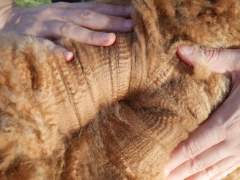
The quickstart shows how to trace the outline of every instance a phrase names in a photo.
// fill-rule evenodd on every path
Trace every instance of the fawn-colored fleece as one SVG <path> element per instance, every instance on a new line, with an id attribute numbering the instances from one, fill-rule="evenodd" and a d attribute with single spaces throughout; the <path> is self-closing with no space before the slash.
<path id="1" fill-rule="evenodd" d="M 199 64 L 194 70 L 179 59 L 175 51 L 181 43 L 206 48 L 237 48 L 240 44 L 239 8 L 240 0 L 148 0 L 114 1 L 105 1 L 106 3 L 131 5 L 133 10 L 132 17 L 134 24 L 134 31 L 126 34 L 117 33 L 117 39 L 113 46 L 107 47 L 98 47 L 82 44 L 65 38 L 59 44 L 74 52 L 76 58 L 67 64 L 61 55 L 48 52 L 45 47 L 32 38 L 23 38 L 13 34 L 0 34 L 0 179 L 37 179 L 101 180 L 120 180 L 127 179 L 150 180 L 165 180 L 163 169 L 173 149 L 201 124 L 223 101 L 227 96 L 231 87 L 231 79 L 225 76 L 210 72 L 204 59 L 199 60 Z M 236 171 L 229 179 L 239 177 Z"/>

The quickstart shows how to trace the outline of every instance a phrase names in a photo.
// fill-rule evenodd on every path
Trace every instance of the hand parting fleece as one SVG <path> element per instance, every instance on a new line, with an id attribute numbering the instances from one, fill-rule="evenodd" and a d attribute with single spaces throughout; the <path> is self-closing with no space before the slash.
<path id="1" fill-rule="evenodd" d="M 75 59 L 67 64 L 62 56 L 49 53 L 45 47 L 32 38 L 24 38 L 11 34 L 0 34 L 0 179 L 68 180 L 122 180 L 126 179 L 149 180 L 165 180 L 163 169 L 172 150 L 203 122 L 226 98 L 231 87 L 231 80 L 226 76 L 213 73 L 206 67 L 205 60 L 193 70 L 177 57 L 176 50 L 181 43 L 206 48 L 237 48 L 240 44 L 240 28 L 239 24 L 240 14 L 240 0 L 143 0 L 121 1 L 108 0 L 100 2 L 131 5 L 133 9 L 132 16 L 134 24 L 134 32 L 126 34 L 117 33 L 117 40 L 115 44 L 109 47 L 98 47 L 82 44 L 65 38 L 58 43 L 75 53 Z M 228 176 L 228 180 L 240 177 L 239 173 L 236 171 Z"/>

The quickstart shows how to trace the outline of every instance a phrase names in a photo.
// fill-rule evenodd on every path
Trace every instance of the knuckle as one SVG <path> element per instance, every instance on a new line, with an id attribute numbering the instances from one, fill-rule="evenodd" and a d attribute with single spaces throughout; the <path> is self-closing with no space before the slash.
<path id="1" fill-rule="evenodd" d="M 38 39 L 40 42 L 41 43 L 51 52 L 54 52 L 56 49 L 56 45 L 54 43 L 47 39 L 40 38 Z"/>
<path id="2" fill-rule="evenodd" d="M 89 40 L 90 42 L 88 43 L 90 43 L 94 42 L 94 32 L 89 32 L 88 34 Z"/>
<path id="3" fill-rule="evenodd" d="M 200 151 L 196 144 L 193 142 L 187 142 L 184 146 L 185 152 L 184 150 L 185 154 L 185 157 L 188 159 L 194 158 L 195 156 L 199 154 Z"/>
<path id="4" fill-rule="evenodd" d="M 96 14 L 96 12 L 89 10 L 80 10 L 82 11 L 77 11 L 76 14 L 77 18 L 81 19 L 82 20 L 91 20 Z"/>
<path id="5" fill-rule="evenodd" d="M 63 37 L 67 37 L 69 34 L 70 30 L 73 25 L 71 22 L 65 22 L 65 24 L 64 22 L 60 28 L 60 32 Z"/>
<path id="6" fill-rule="evenodd" d="M 120 13 L 125 12 L 124 7 L 125 6 L 115 5 L 111 8 L 112 13 L 116 15 Z"/>
<path id="7" fill-rule="evenodd" d="M 39 15 L 48 16 L 49 16 L 49 15 L 54 13 L 54 8 L 53 8 L 49 6 L 43 6 L 41 12 L 40 10 Z"/>
<path id="8" fill-rule="evenodd" d="M 62 7 L 68 6 L 68 3 L 64 2 L 57 2 L 56 4 Z"/>
<path id="9" fill-rule="evenodd" d="M 193 159 L 191 159 L 190 162 L 189 166 L 190 172 L 194 174 L 201 171 L 205 169 L 204 163 L 199 159 L 195 158 Z"/>
<path id="10" fill-rule="evenodd" d="M 114 17 L 110 17 L 109 20 L 108 24 L 110 28 L 111 27 L 114 27 L 115 21 Z"/>
<path id="11" fill-rule="evenodd" d="M 95 2 L 90 2 L 92 3 L 87 3 L 87 6 L 89 10 L 95 10 L 102 6 L 103 4 Z"/>
<path id="12" fill-rule="evenodd" d="M 62 52 L 61 48 L 58 46 L 55 45 L 51 47 L 52 48 L 48 50 L 52 52 L 61 53 Z"/>
<path id="13" fill-rule="evenodd" d="M 31 17 L 33 18 L 30 18 L 26 20 L 26 24 L 32 28 L 30 29 L 38 29 L 40 26 L 41 22 L 39 22 L 35 17 Z"/>
<path id="14" fill-rule="evenodd" d="M 210 49 L 212 50 L 207 49 L 209 50 L 204 50 L 204 55 L 206 56 L 209 63 L 210 64 L 212 64 L 219 58 L 220 54 L 220 49 Z"/>
<path id="15" fill-rule="evenodd" d="M 49 40 L 45 39 L 41 39 L 40 42 L 45 46 L 49 46 L 50 44 Z"/>
<path id="16" fill-rule="evenodd" d="M 116 5 L 112 7 L 111 10 L 113 14 L 117 14 L 119 10 L 120 6 Z"/>
<path id="17" fill-rule="evenodd" d="M 220 174 L 221 171 L 220 170 L 217 166 L 212 166 L 208 168 L 205 170 L 205 172 L 207 177 L 212 177 L 218 174 Z"/>

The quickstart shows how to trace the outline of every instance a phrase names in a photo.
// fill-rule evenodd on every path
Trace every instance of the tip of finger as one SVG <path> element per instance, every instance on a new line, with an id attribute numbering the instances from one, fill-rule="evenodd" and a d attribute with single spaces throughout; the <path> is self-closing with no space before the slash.
<path id="1" fill-rule="evenodd" d="M 193 47 L 188 46 L 184 45 L 180 45 L 182 46 L 179 46 L 177 50 L 177 55 L 178 53 L 179 58 L 187 64 L 191 66 L 194 66 L 195 65 L 193 53 Z"/>
<path id="2" fill-rule="evenodd" d="M 193 47 L 191 46 L 184 45 L 180 45 L 178 48 L 179 52 L 184 55 L 192 55 L 193 53 Z"/>
<path id="3" fill-rule="evenodd" d="M 130 6 L 128 6 L 124 8 L 125 12 L 131 14 L 132 10 Z"/>
<path id="4" fill-rule="evenodd" d="M 106 46 L 109 46 L 113 44 L 116 40 L 116 35 L 113 33 L 104 33 L 102 36 L 102 40 L 104 44 L 102 45 Z"/>
<path id="5" fill-rule="evenodd" d="M 128 6 L 124 8 L 124 16 L 122 17 L 130 18 L 132 13 L 132 8 Z"/>
<path id="6" fill-rule="evenodd" d="M 66 61 L 69 62 L 73 60 L 74 58 L 74 56 L 73 52 L 67 51 L 66 50 L 63 54 Z"/>

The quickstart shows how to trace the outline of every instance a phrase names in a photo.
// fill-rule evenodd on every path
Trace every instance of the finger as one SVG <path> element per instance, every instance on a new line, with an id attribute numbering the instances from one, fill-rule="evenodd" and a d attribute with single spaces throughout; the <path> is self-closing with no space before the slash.
<path id="1" fill-rule="evenodd" d="M 77 25 L 93 30 L 109 31 L 122 32 L 128 32 L 132 30 L 133 25 L 133 21 L 128 19 L 125 19 L 121 17 L 108 16 L 103 14 L 100 14 L 90 10 L 65 10 L 59 13 L 62 15 L 56 17 L 61 17 L 61 19 L 57 18 L 56 19 L 60 21 L 68 22 L 72 22 L 73 24 Z"/>
<path id="2" fill-rule="evenodd" d="M 234 171 L 239 167 L 240 167 L 240 161 L 239 161 L 225 171 L 220 173 L 220 174 L 217 175 L 210 179 L 213 180 L 219 180 L 226 177 L 226 176 Z"/>
<path id="3" fill-rule="evenodd" d="M 236 49 L 212 49 L 214 50 L 208 49 L 201 49 L 199 48 L 182 45 L 178 47 L 177 53 L 181 60 L 190 65 L 193 66 L 201 62 L 206 60 L 208 64 L 208 65 L 213 72 L 222 73 L 226 74 L 231 75 L 230 73 L 239 69 L 240 63 L 238 59 L 239 59 L 240 54 L 240 50 Z"/>
<path id="4" fill-rule="evenodd" d="M 92 2 L 86 2 L 82 3 L 73 3 L 69 6 L 75 9 L 85 10 L 89 10 L 103 14 L 104 14 L 112 16 L 116 16 L 128 18 L 131 17 L 131 7 L 127 6 L 113 5 L 100 3 Z"/>
<path id="5" fill-rule="evenodd" d="M 48 37 L 60 38 L 63 37 L 68 37 L 71 39 L 73 39 L 80 42 L 92 45 L 103 46 L 107 46 L 111 45 L 115 42 L 116 38 L 115 34 L 111 33 L 95 32 L 91 30 L 78 26 L 75 25 L 69 22 L 51 22 L 49 26 L 47 27 L 48 29 L 43 35 L 43 36 Z"/>
<path id="6" fill-rule="evenodd" d="M 224 141 L 208 149 L 197 156 L 185 162 L 171 172 L 168 176 L 167 180 L 182 179 L 184 179 L 204 170 L 211 166 L 215 164 L 219 161 L 228 157 L 231 149 L 231 143 L 227 142 L 228 141 Z"/>
<path id="7" fill-rule="evenodd" d="M 223 134 L 221 129 L 209 120 L 201 126 L 195 131 L 184 141 L 179 144 L 174 150 L 171 154 L 170 159 L 166 164 L 165 168 L 165 172 L 166 176 L 174 169 L 186 161 L 193 158 L 212 146 L 217 144 L 221 142 L 225 139 L 225 135 Z"/>
<path id="8" fill-rule="evenodd" d="M 216 176 L 217 176 L 223 172 L 225 172 L 235 164 L 239 159 L 239 157 L 233 156 L 229 157 L 228 157 L 218 162 L 212 166 L 207 168 L 199 173 L 196 174 L 184 180 L 208 180 Z"/>
<path id="9" fill-rule="evenodd" d="M 54 52 L 61 53 L 64 57 L 67 62 L 71 61 L 72 59 L 73 61 L 74 56 L 73 52 L 70 51 L 60 46 L 58 46 L 54 43 L 51 41 L 50 40 L 38 37 L 37 40 L 41 42 L 42 44 L 46 46 L 46 47 L 50 52 Z"/>

